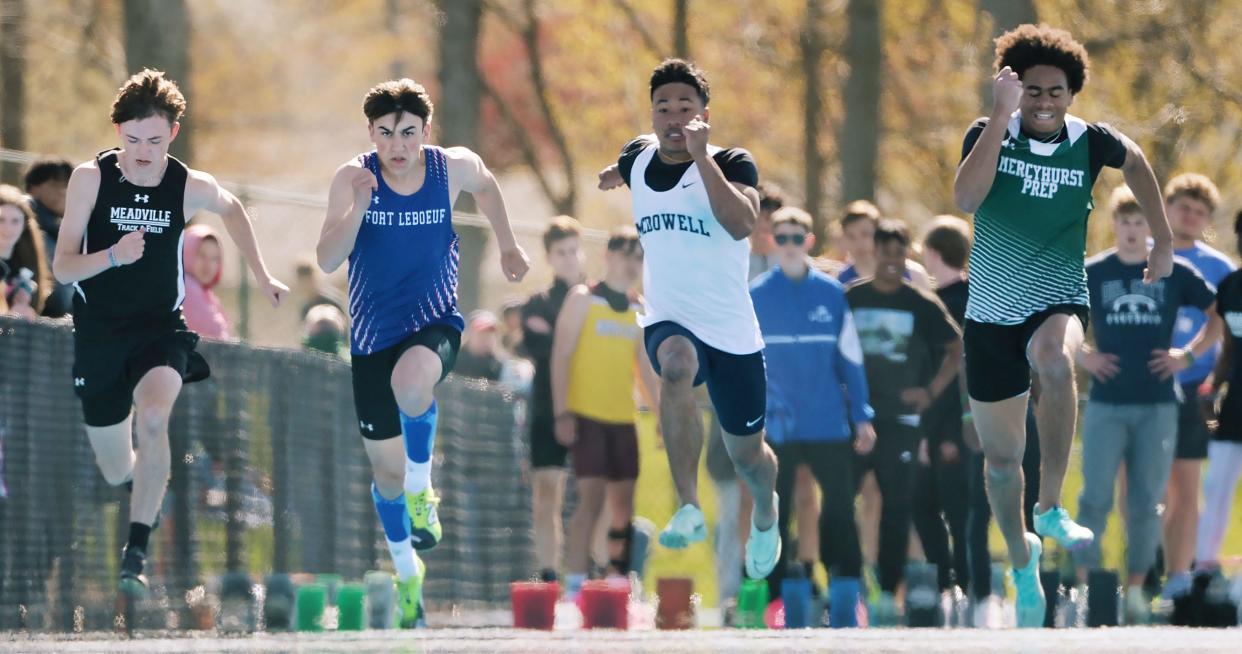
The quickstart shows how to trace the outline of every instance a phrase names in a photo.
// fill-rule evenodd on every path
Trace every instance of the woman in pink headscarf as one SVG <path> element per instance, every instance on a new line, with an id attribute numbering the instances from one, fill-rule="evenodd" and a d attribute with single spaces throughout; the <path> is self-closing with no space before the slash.
<path id="1" fill-rule="evenodd" d="M 227 340 L 232 338 L 228 319 L 225 315 L 221 303 L 212 290 L 220 282 L 222 271 L 222 252 L 218 236 L 211 227 L 199 224 L 188 227 L 185 231 L 185 244 L 183 254 L 185 273 L 185 298 L 182 308 L 188 328 L 206 339 Z"/>

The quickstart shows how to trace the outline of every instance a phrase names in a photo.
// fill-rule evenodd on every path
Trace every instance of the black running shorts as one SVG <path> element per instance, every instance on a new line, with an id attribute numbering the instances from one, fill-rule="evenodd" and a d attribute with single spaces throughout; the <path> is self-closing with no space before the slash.
<path id="1" fill-rule="evenodd" d="M 396 345 L 365 355 L 353 354 L 351 361 L 352 379 L 356 411 L 361 437 L 371 440 L 383 440 L 401 435 L 399 408 L 391 384 L 392 372 L 403 353 L 416 346 L 426 347 L 438 356 L 442 362 L 441 381 L 451 372 L 460 349 L 461 332 L 451 326 L 434 324 L 413 333 Z"/>
<path id="2" fill-rule="evenodd" d="M 765 360 L 762 351 L 742 355 L 728 353 L 705 344 L 688 329 L 674 322 L 665 321 L 648 326 L 644 332 L 645 347 L 657 375 L 661 369 L 657 354 L 660 345 L 669 337 L 680 336 L 687 338 L 694 346 L 698 355 L 698 371 L 693 385 L 707 384 L 708 392 L 724 432 L 737 436 L 747 436 L 761 432 L 765 425 L 766 399 L 766 375 Z"/>

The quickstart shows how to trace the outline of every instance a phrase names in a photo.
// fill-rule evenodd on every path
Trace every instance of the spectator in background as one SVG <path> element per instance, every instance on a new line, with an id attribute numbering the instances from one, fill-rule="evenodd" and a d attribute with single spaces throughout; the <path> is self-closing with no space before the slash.
<path id="1" fill-rule="evenodd" d="M 751 511 L 753 502 L 748 490 L 738 479 L 736 470 L 724 443 L 722 430 L 715 409 L 701 389 L 697 394 L 701 408 L 709 416 L 705 446 L 706 470 L 716 492 L 718 507 L 718 519 L 714 533 L 714 549 L 718 580 L 718 590 L 721 604 L 729 612 L 741 586 L 743 544 L 749 536 Z M 748 279 L 752 280 L 775 266 L 780 257 L 772 237 L 773 215 L 786 203 L 783 191 L 776 185 L 760 181 L 757 187 L 760 197 L 760 207 L 755 226 L 749 237 L 750 249 Z M 814 494 L 814 480 L 806 469 L 801 469 L 794 501 L 800 525 L 807 514 L 807 506 L 812 511 L 806 519 L 807 524 L 817 522 L 818 501 Z M 807 546 L 810 557 L 818 556 L 816 533 L 799 540 L 800 548 Z"/>
<path id="2" fill-rule="evenodd" d="M 1110 201 L 1116 246 L 1086 261 L 1095 349 L 1084 343 L 1076 359 L 1092 378 L 1089 399 L 1082 418 L 1082 463 L 1084 484 L 1079 500 L 1078 523 L 1098 534 L 1104 534 L 1119 468 L 1124 463 L 1127 474 L 1126 498 L 1127 586 L 1125 596 L 1126 624 L 1147 624 L 1151 603 L 1141 587 L 1150 567 L 1155 563 L 1161 528 L 1159 505 L 1164 497 L 1176 443 L 1178 409 L 1173 376 L 1216 347 L 1222 329 L 1219 321 L 1209 321 L 1194 341 L 1194 348 L 1170 348 L 1176 319 L 1180 307 L 1192 307 L 1213 314 L 1215 291 L 1185 260 L 1175 258 L 1171 276 L 1147 284 L 1143 281 L 1149 253 L 1150 227 L 1130 188 L 1123 186 L 1115 190 Z M 1080 581 L 1101 562 L 1098 538 L 1075 555 Z"/>
<path id="3" fill-rule="evenodd" d="M 869 453 L 875 442 L 862 351 L 843 287 L 835 279 L 809 265 L 808 253 L 815 244 L 810 215 L 800 209 L 786 206 L 775 213 L 773 223 L 774 238 L 780 257 L 777 267 L 755 279 L 751 293 L 764 340 L 767 363 L 767 436 L 778 458 L 777 494 L 790 496 L 800 471 L 809 469 L 812 481 L 810 495 L 821 489 L 826 510 L 812 512 L 810 521 L 799 512 L 797 560 L 809 578 L 814 561 L 820 559 L 831 575 L 832 627 L 856 627 L 856 609 L 860 598 L 862 561 L 854 515 L 854 452 Z M 789 543 L 789 523 L 793 511 L 781 505 L 778 518 L 782 542 Z M 773 595 L 778 597 L 786 569 L 779 564 L 768 577 Z M 814 532 L 819 551 L 808 554 L 802 542 Z M 858 434 L 852 439 L 851 422 Z M 796 553 L 787 551 L 787 560 Z"/>
<path id="4" fill-rule="evenodd" d="M 298 261 L 295 270 L 295 281 L 292 291 L 291 300 L 295 300 L 297 304 L 301 309 L 301 314 L 304 319 L 311 308 L 323 304 L 332 305 L 345 314 L 348 303 L 348 297 L 340 289 L 324 281 L 324 276 L 313 258 L 303 258 Z"/>
<path id="5" fill-rule="evenodd" d="M 331 304 L 319 304 L 310 308 L 304 319 L 304 328 L 303 349 L 322 352 L 349 361 L 350 357 L 347 337 L 345 316 L 339 308 Z"/>
<path id="6" fill-rule="evenodd" d="M 0 185 L 0 279 L 9 313 L 33 320 L 40 315 L 53 286 L 51 279 L 50 268 L 44 249 L 44 243 L 34 215 L 25 196 L 15 187 L 8 185 Z"/>
<path id="7" fill-rule="evenodd" d="M 218 298 L 213 291 L 222 277 L 222 250 L 219 237 L 212 228 L 206 225 L 198 224 L 185 228 L 183 253 L 185 294 L 182 310 L 188 328 L 205 338 L 217 340 L 228 340 L 232 338 L 228 319 Z"/>
<path id="8" fill-rule="evenodd" d="M 583 270 L 584 256 L 580 248 L 581 224 L 570 216 L 554 217 L 543 235 L 544 253 L 555 277 L 550 287 L 530 297 L 522 311 L 523 341 L 535 367 L 530 408 L 530 436 L 531 464 L 533 471 L 532 498 L 536 559 L 543 581 L 557 580 L 563 530 L 561 519 L 567 473 L 568 449 L 555 439 L 551 381 L 551 362 L 554 326 L 569 290 L 574 286 L 585 281 Z"/>
<path id="9" fill-rule="evenodd" d="M 837 279 L 847 287 L 862 279 L 870 278 L 875 275 L 877 265 L 876 260 L 874 237 L 881 215 L 877 206 L 869 200 L 856 200 L 849 203 L 835 230 L 839 235 L 838 241 L 845 256 L 845 265 L 837 269 Z M 869 564 L 876 562 L 878 555 L 878 538 L 881 504 L 880 493 L 874 473 L 860 473 L 861 497 L 858 514 L 861 526 L 860 537 L 863 544 L 864 557 Z M 919 288 L 931 290 L 930 282 L 923 267 L 916 262 L 906 259 L 904 278 Z M 832 261 L 824 262 L 824 268 L 835 267 Z"/>
<path id="10" fill-rule="evenodd" d="M 856 200 L 847 205 L 844 216 L 840 219 L 841 243 L 847 256 L 847 264 L 838 275 L 838 280 L 847 287 L 858 280 L 873 277 L 876 273 L 877 263 L 874 237 L 881 215 L 875 204 L 867 200 Z M 931 286 L 926 270 L 917 262 L 907 259 L 905 267 L 904 279 L 911 282 L 917 287 L 930 290 Z"/>
<path id="11" fill-rule="evenodd" d="M 1220 401 L 1219 424 L 1209 445 L 1208 464 L 1204 480 L 1204 508 L 1198 524 L 1195 564 L 1197 574 L 1218 574 L 1220 569 L 1220 549 L 1230 522 L 1230 515 L 1239 479 L 1242 475 L 1242 366 L 1238 366 L 1239 348 L 1242 343 L 1242 273 L 1232 272 L 1219 285 L 1213 322 L 1224 323 L 1224 345 L 1214 376 L 1213 384 L 1217 392 L 1228 382 L 1228 391 Z M 1242 250 L 1242 211 L 1235 216 L 1234 231 Z"/>
<path id="12" fill-rule="evenodd" d="M 1169 600 L 1191 590 L 1190 566 L 1194 555 L 1199 506 L 1200 477 L 1203 461 L 1207 456 L 1209 436 L 1206 414 L 1210 410 L 1209 387 L 1204 384 L 1215 364 L 1219 348 L 1214 346 L 1206 355 L 1178 374 L 1177 381 L 1182 387 L 1175 458 L 1168 483 L 1163 535 L 1165 564 L 1168 576 L 1163 596 Z M 1200 174 L 1184 173 L 1169 180 L 1164 187 L 1165 209 L 1173 235 L 1174 254 L 1188 261 L 1210 285 L 1217 286 L 1235 267 L 1229 257 L 1203 242 L 1205 232 L 1211 227 L 1213 214 L 1220 203 L 1220 192 L 1210 179 Z M 1205 323 L 1207 314 L 1195 307 L 1184 307 L 1179 310 L 1172 342 L 1174 348 L 1185 348 Z"/>
<path id="13" fill-rule="evenodd" d="M 529 354 L 526 350 L 523 339 L 522 312 L 524 301 L 516 298 L 505 301 L 501 308 L 501 326 L 502 330 L 501 339 L 502 346 L 512 355 L 525 359 L 530 359 Z"/>
<path id="14" fill-rule="evenodd" d="M 25 174 L 25 187 L 34 216 L 40 230 L 50 270 L 53 264 L 60 225 L 65 209 L 68 180 L 73 170 L 72 164 L 64 158 L 41 158 L 32 163 Z M 59 318 L 71 313 L 73 286 L 62 284 L 52 278 L 52 287 L 42 312 L 44 317 Z"/>
<path id="15" fill-rule="evenodd" d="M 470 313 L 467 319 L 467 327 L 463 334 L 462 349 L 458 356 L 454 371 L 459 376 L 496 381 L 501 379 L 504 363 L 499 351 L 499 322 L 494 313 L 486 310 L 477 310 Z"/>
<path id="16" fill-rule="evenodd" d="M 760 196 L 760 207 L 755 226 L 749 237 L 751 253 L 750 258 L 749 279 L 753 279 L 775 266 L 780 256 L 773 241 L 773 214 L 784 206 L 785 200 L 782 190 L 775 184 L 760 182 L 757 188 Z"/>
<path id="17" fill-rule="evenodd" d="M 556 323 L 552 364 L 552 382 L 557 441 L 571 449 L 579 502 L 570 521 L 566 551 L 567 565 L 566 598 L 576 599 L 590 570 L 591 540 L 601 521 L 606 521 L 607 575 L 625 577 L 631 570 L 635 486 L 639 473 L 639 448 L 637 440 L 635 390 L 639 390 L 650 406 L 658 406 L 659 381 L 643 348 L 642 331 L 636 321 L 642 305 L 629 297 L 643 273 L 642 254 L 638 232 L 632 225 L 613 231 L 606 245 L 604 277 L 592 286 L 578 285 L 571 290 Z"/>
<path id="18" fill-rule="evenodd" d="M 928 561 L 938 565 L 942 592 L 955 584 L 966 591 L 970 586 L 966 532 L 968 505 L 967 447 L 964 441 L 964 419 L 970 415 L 961 391 L 959 379 L 955 379 L 922 417 L 927 446 L 925 461 L 921 456 L 915 495 L 914 524 Z M 938 216 L 932 223 L 923 240 L 923 257 L 928 272 L 935 283 L 936 294 L 960 328 L 964 320 L 968 294 L 968 284 L 965 269 L 971 245 L 969 223 L 955 216 Z M 970 448 L 979 450 L 976 437 Z"/>
<path id="19" fill-rule="evenodd" d="M 876 444 L 873 450 L 858 460 L 858 473 L 874 471 L 882 499 L 878 560 L 881 595 L 873 610 L 874 623 L 885 624 L 896 620 L 895 594 L 904 574 L 913 505 L 915 458 L 923 438 L 920 415 L 933 405 L 957 377 L 962 354 L 961 331 L 937 297 L 903 279 L 911 239 L 903 222 L 885 219 L 877 225 L 875 233 L 875 276 L 849 287 L 847 295 L 855 320 L 863 354 L 871 405 L 875 411 Z"/>

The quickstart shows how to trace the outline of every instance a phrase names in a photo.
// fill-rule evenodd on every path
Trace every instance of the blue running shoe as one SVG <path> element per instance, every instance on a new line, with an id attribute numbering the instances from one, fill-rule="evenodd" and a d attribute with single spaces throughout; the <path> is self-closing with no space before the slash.
<path id="1" fill-rule="evenodd" d="M 781 542 L 779 530 L 775 520 L 767 530 L 759 530 L 754 524 L 752 512 L 752 526 L 745 550 L 745 566 L 748 577 L 752 579 L 764 579 L 769 575 L 779 561 L 781 554 Z M 774 493 L 774 515 L 779 515 L 779 496 Z"/>
<path id="2" fill-rule="evenodd" d="M 1042 543 L 1040 536 L 1027 532 L 1025 537 L 1030 553 L 1029 563 L 1022 569 L 1012 568 L 1012 575 L 1016 591 L 1016 627 L 1021 628 L 1040 628 L 1044 626 L 1046 610 L 1046 600 L 1039 572 Z"/>
<path id="3" fill-rule="evenodd" d="M 662 546 L 671 549 L 685 549 L 691 544 L 703 541 L 707 538 L 707 533 L 704 516 L 700 508 L 690 504 L 685 504 L 674 515 L 659 536 L 659 541 Z"/>
<path id="4" fill-rule="evenodd" d="M 1086 547 L 1094 541 L 1094 535 L 1091 530 L 1078 524 L 1071 519 L 1068 512 L 1062 507 L 1054 507 L 1045 512 L 1041 513 L 1040 505 L 1035 504 L 1033 514 L 1033 523 L 1034 530 L 1038 535 L 1054 539 L 1062 547 L 1071 551 L 1076 551 Z"/>

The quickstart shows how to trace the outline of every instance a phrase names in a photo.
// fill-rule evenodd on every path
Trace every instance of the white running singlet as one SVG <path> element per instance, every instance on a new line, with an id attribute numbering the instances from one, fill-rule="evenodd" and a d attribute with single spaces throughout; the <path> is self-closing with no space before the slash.
<path id="1" fill-rule="evenodd" d="M 644 254 L 644 292 L 647 312 L 638 314 L 638 323 L 644 327 L 669 320 L 687 329 L 708 346 L 733 354 L 746 355 L 762 350 L 763 342 L 749 292 L 749 243 L 747 239 L 735 240 L 719 223 L 712 212 L 707 192 L 697 164 L 692 164 L 673 188 L 665 192 L 654 191 L 645 183 L 645 171 L 659 148 L 653 138 L 652 143 L 639 153 L 630 172 L 630 184 L 634 216 Z M 709 157 L 721 148 L 709 146 Z"/>

